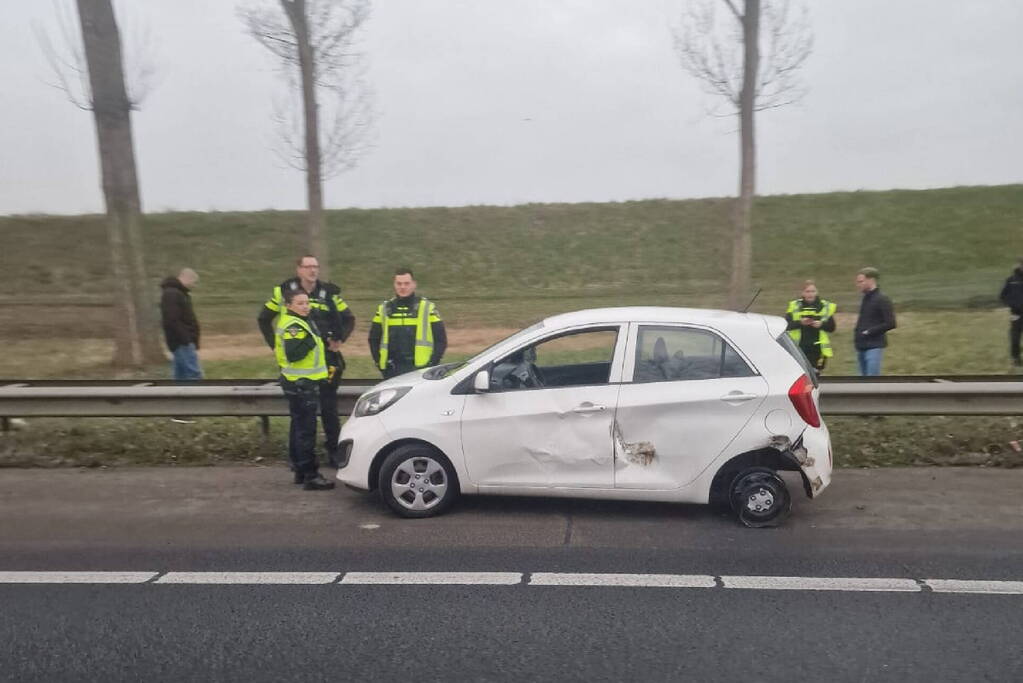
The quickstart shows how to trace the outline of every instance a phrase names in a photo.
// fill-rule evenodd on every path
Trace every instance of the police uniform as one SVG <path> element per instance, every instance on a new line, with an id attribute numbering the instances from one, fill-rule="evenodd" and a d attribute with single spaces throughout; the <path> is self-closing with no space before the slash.
<path id="1" fill-rule="evenodd" d="M 318 280 L 309 295 L 310 307 L 309 319 L 313 321 L 325 340 L 345 341 L 354 329 L 355 317 L 342 297 L 339 287 L 335 284 Z M 337 391 L 345 365 L 342 353 L 325 349 L 325 359 L 328 370 L 327 380 L 319 384 L 319 404 L 325 439 L 325 447 L 330 463 L 335 466 L 340 423 L 337 405 Z M 284 293 L 288 291 L 305 291 L 298 276 L 283 282 L 275 288 L 260 313 L 258 320 L 261 331 L 268 344 L 274 346 L 274 330 L 273 321 L 281 311 L 285 311 Z"/>
<path id="2" fill-rule="evenodd" d="M 800 298 L 789 302 L 786 313 L 788 335 L 798 344 L 809 361 L 819 372 L 823 370 L 827 361 L 833 354 L 829 333 L 836 331 L 834 315 L 837 308 L 834 303 L 818 297 L 814 302 L 807 302 Z M 804 326 L 801 321 L 805 318 L 822 321 L 821 327 Z"/>
<path id="3" fill-rule="evenodd" d="M 445 328 L 435 304 L 424 297 L 414 294 L 407 297 L 395 297 L 378 305 L 368 336 L 371 354 L 377 366 L 385 378 L 436 365 L 440 362 L 446 349 L 447 341 Z"/>
<path id="4" fill-rule="evenodd" d="M 289 434 L 289 455 L 296 483 L 304 483 L 306 489 L 320 489 L 333 488 L 333 484 L 319 476 L 315 452 L 316 417 L 321 385 L 326 383 L 329 375 L 323 340 L 314 321 L 286 309 L 277 317 L 275 328 L 274 347 L 275 356 L 280 368 L 280 383 L 288 401 L 291 420 Z"/>

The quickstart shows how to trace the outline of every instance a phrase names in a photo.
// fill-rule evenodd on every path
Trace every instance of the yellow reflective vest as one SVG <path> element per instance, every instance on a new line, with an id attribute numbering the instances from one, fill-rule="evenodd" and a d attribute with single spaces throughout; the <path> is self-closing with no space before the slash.
<path id="1" fill-rule="evenodd" d="M 439 321 L 439 316 L 436 312 L 435 304 L 424 297 L 420 298 L 416 312 L 414 317 L 394 312 L 390 300 L 384 302 L 379 305 L 372 322 L 380 324 L 382 329 L 379 356 L 379 369 L 387 370 L 388 353 L 390 336 L 389 327 L 415 324 L 415 337 L 413 358 L 416 369 L 428 366 L 434 350 L 434 341 L 431 323 Z"/>
<path id="2" fill-rule="evenodd" d="M 806 316 L 812 316 L 824 322 L 833 317 L 837 308 L 836 304 L 820 298 L 821 308 L 806 306 L 801 298 L 789 302 L 786 312 L 793 320 L 797 322 Z M 829 358 L 833 356 L 833 351 L 828 333 L 819 328 L 817 344 L 820 348 L 822 358 Z M 802 328 L 788 330 L 789 336 L 799 345 L 801 338 Z"/>
<path id="3" fill-rule="evenodd" d="M 322 338 L 315 331 L 308 321 L 284 309 L 277 318 L 275 336 L 275 355 L 282 375 L 286 380 L 293 381 L 304 379 L 316 381 L 326 379 L 328 375 Z M 300 340 L 312 336 L 316 346 L 304 357 L 296 361 L 289 361 L 285 352 L 285 341 L 292 339 Z"/>

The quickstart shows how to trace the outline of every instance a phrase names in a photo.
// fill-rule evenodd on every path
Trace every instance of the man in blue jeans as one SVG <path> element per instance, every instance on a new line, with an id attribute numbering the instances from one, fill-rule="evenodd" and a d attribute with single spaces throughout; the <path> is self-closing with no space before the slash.
<path id="1" fill-rule="evenodd" d="M 183 268 L 177 277 L 168 277 L 162 283 L 161 310 L 163 327 L 166 343 L 173 356 L 172 363 L 173 378 L 178 381 L 191 381 L 203 379 L 197 353 L 199 346 L 199 324 L 195 315 L 189 291 L 197 284 L 199 278 L 196 272 L 189 268 Z"/>
<path id="2" fill-rule="evenodd" d="M 866 267 L 859 271 L 855 280 L 857 288 L 863 295 L 854 333 L 854 342 L 861 376 L 880 376 L 883 351 L 887 345 L 886 332 L 896 328 L 895 316 L 891 300 L 881 292 L 878 286 L 879 272 L 876 268 Z"/>

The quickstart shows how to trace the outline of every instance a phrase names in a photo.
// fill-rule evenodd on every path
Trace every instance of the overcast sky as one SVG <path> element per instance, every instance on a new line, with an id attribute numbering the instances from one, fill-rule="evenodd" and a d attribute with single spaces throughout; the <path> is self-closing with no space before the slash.
<path id="1" fill-rule="evenodd" d="M 731 195 L 737 184 L 737 143 L 734 120 L 706 116 L 715 102 L 679 67 L 670 36 L 685 0 L 376 0 L 363 42 L 378 109 L 376 145 L 357 168 L 328 182 L 324 191 L 329 208 L 597 201 Z M 816 48 L 802 75 L 809 92 L 800 104 L 763 113 L 759 118 L 760 192 L 764 194 L 1023 182 L 1023 3 L 1018 0 L 808 0 Z M 281 86 L 270 56 L 243 31 L 232 0 L 126 0 L 119 3 L 123 31 L 148 25 L 159 75 L 157 86 L 133 118 L 145 210 L 301 209 L 305 198 L 302 174 L 283 167 L 273 154 L 272 103 Z M 0 213 L 91 213 L 102 209 L 92 116 L 72 106 L 47 83 L 53 80 L 31 28 L 34 22 L 53 30 L 55 9 L 51 2 L 7 2 L 0 27 Z"/>

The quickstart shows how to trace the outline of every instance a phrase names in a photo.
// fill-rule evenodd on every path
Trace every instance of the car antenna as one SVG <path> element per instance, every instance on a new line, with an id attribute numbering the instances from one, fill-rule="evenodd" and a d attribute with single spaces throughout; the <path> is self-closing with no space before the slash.
<path id="1" fill-rule="evenodd" d="M 758 287 L 752 297 L 748 304 L 746 305 L 742 311 L 743 313 L 747 313 L 750 308 L 753 304 L 761 292 L 763 288 Z"/>

